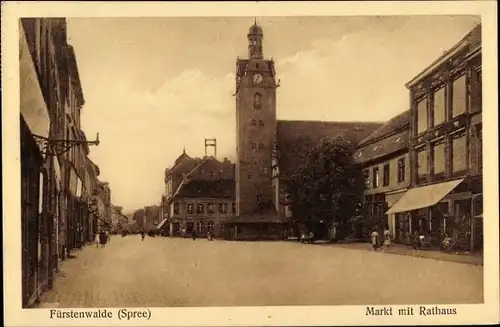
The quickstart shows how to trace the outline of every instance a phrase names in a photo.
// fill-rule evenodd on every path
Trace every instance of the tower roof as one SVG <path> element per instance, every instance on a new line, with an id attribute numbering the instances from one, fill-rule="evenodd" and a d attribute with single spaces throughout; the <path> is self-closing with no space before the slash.
<path id="1" fill-rule="evenodd" d="M 255 22 L 249 29 L 249 35 L 263 35 L 263 31 L 261 27 Z"/>

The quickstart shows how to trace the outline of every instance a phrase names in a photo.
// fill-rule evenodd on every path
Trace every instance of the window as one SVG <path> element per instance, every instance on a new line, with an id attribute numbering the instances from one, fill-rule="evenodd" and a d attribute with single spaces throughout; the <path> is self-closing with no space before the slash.
<path id="1" fill-rule="evenodd" d="M 200 232 L 204 232 L 204 223 L 202 221 L 198 221 L 197 223 L 196 221 L 196 231 L 202 233 Z"/>
<path id="2" fill-rule="evenodd" d="M 370 187 L 370 181 L 369 170 L 365 170 L 363 173 L 364 175 L 365 189 L 369 189 Z"/>
<path id="3" fill-rule="evenodd" d="M 264 126 L 264 124 L 263 120 L 259 120 L 259 124 L 260 126 Z"/>
<path id="4" fill-rule="evenodd" d="M 179 215 L 180 211 L 180 207 L 179 203 L 174 203 L 174 215 Z"/>
<path id="5" fill-rule="evenodd" d="M 259 145 L 259 150 L 264 149 L 264 145 L 265 144 L 261 143 Z"/>
<path id="6" fill-rule="evenodd" d="M 207 224 L 207 231 L 211 231 L 209 232 L 213 231 L 214 227 L 214 225 L 213 221 L 208 221 Z"/>
<path id="7" fill-rule="evenodd" d="M 390 182 L 390 166 L 389 164 L 385 164 L 383 168 L 383 186 L 388 186 Z"/>
<path id="8" fill-rule="evenodd" d="M 466 97 L 467 93 L 466 84 L 466 79 L 465 75 L 462 75 L 453 82 L 452 101 L 452 118 L 462 114 L 466 112 Z"/>
<path id="9" fill-rule="evenodd" d="M 187 207 L 187 213 L 189 214 L 193 214 L 194 210 L 194 205 L 192 204 L 188 204 Z"/>
<path id="10" fill-rule="evenodd" d="M 444 178 L 445 166 L 445 148 L 444 143 L 434 144 L 432 153 L 433 159 L 433 175 L 440 176 L 441 174 Z"/>
<path id="11" fill-rule="evenodd" d="M 445 87 L 442 87 L 434 93 L 434 101 L 433 122 L 433 126 L 437 126 L 445 122 L 446 118 L 446 114 Z"/>
<path id="12" fill-rule="evenodd" d="M 378 188 L 379 186 L 379 169 L 380 168 L 376 167 L 374 168 L 373 169 L 373 188 Z"/>
<path id="13" fill-rule="evenodd" d="M 479 111 L 483 108 L 481 108 L 482 104 L 482 72 L 479 68 L 479 70 L 475 70 L 471 72 L 471 91 L 470 95 L 471 105 L 471 111 Z"/>
<path id="14" fill-rule="evenodd" d="M 257 125 L 257 123 L 255 119 L 252 120 L 252 125 L 255 125 L 253 126 Z"/>
<path id="15" fill-rule="evenodd" d="M 262 202 L 262 195 L 257 195 L 257 202 L 260 203 Z"/>
<path id="16" fill-rule="evenodd" d="M 452 140 L 452 171 L 453 173 L 465 171 L 467 167 L 466 164 L 467 159 L 466 156 L 466 136 L 460 136 Z"/>
<path id="17" fill-rule="evenodd" d="M 419 134 L 427 130 L 428 126 L 427 111 L 427 99 L 426 97 L 422 99 L 417 103 L 417 134 Z"/>
<path id="18" fill-rule="evenodd" d="M 209 203 L 208 206 L 207 210 L 209 214 L 211 214 L 215 213 L 215 204 L 211 203 Z"/>
<path id="19" fill-rule="evenodd" d="M 269 175 L 268 174 L 268 166 L 264 166 L 263 171 L 265 176 Z"/>
<path id="20" fill-rule="evenodd" d="M 262 108 L 262 103 L 261 105 L 262 99 L 262 95 L 260 93 L 256 93 L 254 96 L 254 109 L 259 110 Z"/>
<path id="21" fill-rule="evenodd" d="M 220 224 L 219 227 L 219 231 L 222 232 L 224 231 L 224 224 Z"/>
<path id="22" fill-rule="evenodd" d="M 232 213 L 235 214 L 236 214 L 236 203 L 232 203 Z"/>
<path id="23" fill-rule="evenodd" d="M 202 204 L 197 204 L 196 207 L 196 212 L 197 214 L 201 214 L 204 213 L 204 205 Z"/>
<path id="24" fill-rule="evenodd" d="M 426 149 L 424 149 L 417 152 L 417 173 L 419 177 L 422 176 L 424 176 L 428 174 L 428 161 Z"/>
<path id="25" fill-rule="evenodd" d="M 228 211 L 228 205 L 225 203 L 220 203 L 219 206 L 219 212 L 222 213 L 226 214 Z"/>
<path id="26" fill-rule="evenodd" d="M 398 183 L 404 182 L 405 180 L 405 158 L 401 158 L 397 160 L 398 178 Z"/>
<path id="27" fill-rule="evenodd" d="M 250 174 L 248 174 L 248 178 L 249 180 L 253 178 L 254 177 Z"/>
<path id="28" fill-rule="evenodd" d="M 251 143 L 252 149 L 256 149 L 257 147 L 256 143 L 253 142 Z"/>

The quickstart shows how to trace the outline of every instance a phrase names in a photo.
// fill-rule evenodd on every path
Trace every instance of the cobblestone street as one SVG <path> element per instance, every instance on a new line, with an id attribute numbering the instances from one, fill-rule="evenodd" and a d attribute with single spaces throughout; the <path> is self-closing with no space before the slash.
<path id="1" fill-rule="evenodd" d="M 41 307 L 121 307 L 271 305 L 340 305 L 430 303 L 482 303 L 483 268 L 479 266 L 421 258 L 330 246 L 311 246 L 288 242 L 234 242 L 163 238 L 146 238 L 143 243 L 138 235 L 124 237 L 114 236 L 106 248 L 98 248 L 89 245 L 78 253 L 78 257 L 62 263 L 61 271 L 52 290 L 43 296 Z"/>

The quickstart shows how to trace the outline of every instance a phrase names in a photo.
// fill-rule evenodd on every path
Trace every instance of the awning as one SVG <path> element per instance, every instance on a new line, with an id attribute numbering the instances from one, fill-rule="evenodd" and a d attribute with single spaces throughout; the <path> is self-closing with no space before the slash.
<path id="1" fill-rule="evenodd" d="M 462 182 L 465 180 L 463 179 L 446 182 L 409 189 L 402 197 L 399 201 L 394 204 L 386 213 L 387 214 L 411 211 L 414 210 L 429 207 L 434 205 L 440 201 Z"/>
<path id="2" fill-rule="evenodd" d="M 48 138 L 49 132 L 50 120 L 45 101 L 42 93 L 37 75 L 22 25 L 20 23 L 20 38 L 19 42 L 20 50 L 20 90 L 21 94 L 20 99 L 20 110 L 22 115 L 32 134 Z"/>
<path id="3" fill-rule="evenodd" d="M 169 218 L 167 218 L 163 219 L 157 226 L 156 229 L 160 229 L 166 222 L 168 219 Z"/>

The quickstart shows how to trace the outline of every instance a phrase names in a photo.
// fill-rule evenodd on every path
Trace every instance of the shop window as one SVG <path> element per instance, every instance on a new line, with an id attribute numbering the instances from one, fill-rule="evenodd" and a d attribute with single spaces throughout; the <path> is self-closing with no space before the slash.
<path id="1" fill-rule="evenodd" d="M 427 130 L 428 126 L 427 102 L 427 97 L 422 98 L 417 104 L 417 134 L 419 134 Z"/>
<path id="2" fill-rule="evenodd" d="M 401 158 L 397 160 L 398 178 L 398 183 L 404 182 L 405 180 L 405 158 Z"/>
<path id="3" fill-rule="evenodd" d="M 462 75 L 453 82 L 452 87 L 452 118 L 462 114 L 466 112 L 466 98 L 467 94 L 466 81 L 466 76 Z"/>
<path id="4" fill-rule="evenodd" d="M 226 214 L 228 211 L 228 205 L 225 203 L 220 203 L 219 206 L 219 212 L 222 213 Z"/>
<path id="5" fill-rule="evenodd" d="M 174 203 L 174 215 L 179 215 L 180 213 L 180 207 L 179 203 Z"/>
<path id="6" fill-rule="evenodd" d="M 364 170 L 363 173 L 364 175 L 365 189 L 369 189 L 370 187 L 370 175 L 369 170 Z"/>
<path id="7" fill-rule="evenodd" d="M 215 213 L 215 204 L 211 203 L 209 203 L 207 209 L 208 213 L 211 214 Z"/>
<path id="8" fill-rule="evenodd" d="M 466 155 L 466 139 L 465 135 L 459 137 L 453 138 L 452 143 L 452 170 L 453 174 L 458 174 L 463 173 L 467 169 L 466 160 L 467 160 Z"/>
<path id="9" fill-rule="evenodd" d="M 380 179 L 379 169 L 380 168 L 376 167 L 374 168 L 373 169 L 373 188 L 378 188 L 380 184 L 379 181 L 380 183 L 379 177 Z"/>
<path id="10" fill-rule="evenodd" d="M 194 212 L 194 205 L 192 204 L 188 204 L 187 207 L 187 213 L 189 214 L 193 214 Z"/>
<path id="11" fill-rule="evenodd" d="M 433 179 L 435 179 L 444 178 L 445 170 L 445 147 L 444 143 L 438 143 L 440 144 L 435 144 L 432 149 L 433 165 Z"/>
<path id="12" fill-rule="evenodd" d="M 383 166 L 383 186 L 388 186 L 390 182 L 390 166 L 391 165 L 387 164 Z"/>
<path id="13" fill-rule="evenodd" d="M 433 122 L 433 126 L 437 126 L 443 123 L 444 123 L 446 115 L 446 109 L 445 111 L 446 106 L 445 95 L 445 87 L 442 87 L 434 93 L 434 99 Z"/>

